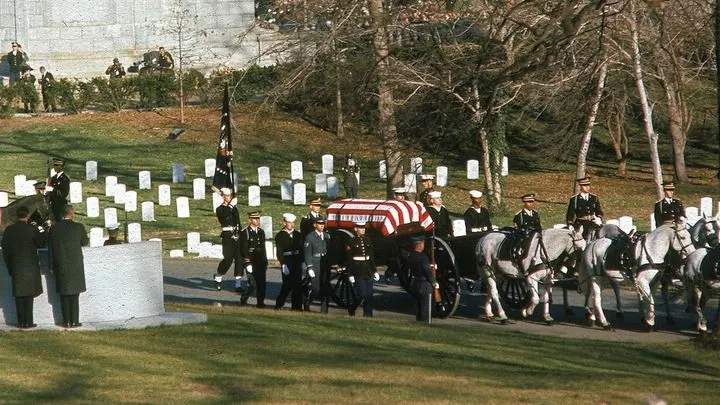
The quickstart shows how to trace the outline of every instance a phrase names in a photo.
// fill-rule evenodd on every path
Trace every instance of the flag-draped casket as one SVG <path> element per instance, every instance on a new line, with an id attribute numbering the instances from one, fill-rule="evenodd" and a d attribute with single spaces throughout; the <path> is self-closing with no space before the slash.
<path id="1" fill-rule="evenodd" d="M 422 203 L 411 201 L 380 200 L 366 199 L 344 199 L 332 203 L 327 209 L 327 228 L 351 229 L 356 221 L 362 221 L 367 222 L 367 227 L 378 230 L 382 235 L 387 236 L 392 234 L 405 235 L 412 233 L 432 231 L 434 225 L 432 219 Z"/>

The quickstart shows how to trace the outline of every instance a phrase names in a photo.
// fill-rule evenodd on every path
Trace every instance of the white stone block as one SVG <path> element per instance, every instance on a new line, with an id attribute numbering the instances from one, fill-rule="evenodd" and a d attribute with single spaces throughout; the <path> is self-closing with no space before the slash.
<path id="1" fill-rule="evenodd" d="M 260 186 L 253 185 L 248 187 L 248 206 L 254 207 L 261 206 Z"/>
<path id="2" fill-rule="evenodd" d="M 270 216 L 261 216 L 260 219 L 260 227 L 264 230 L 266 237 L 266 239 L 270 239 L 274 238 L 272 217 Z"/>
<path id="3" fill-rule="evenodd" d="M 303 165 L 302 161 L 292 161 L 291 164 L 291 179 L 294 180 L 303 180 Z"/>
<path id="4" fill-rule="evenodd" d="M 180 258 L 184 257 L 184 251 L 179 249 L 174 249 L 169 252 L 169 256 L 172 258 Z"/>
<path id="5" fill-rule="evenodd" d="M 464 219 L 456 219 L 452 221 L 453 231 L 453 236 L 465 236 L 467 233 Z"/>
<path id="6" fill-rule="evenodd" d="M 322 174 L 331 175 L 334 173 L 334 156 L 331 154 L 325 154 L 323 155 L 322 156 Z"/>
<path id="7" fill-rule="evenodd" d="M 689 226 L 693 226 L 700 218 L 700 216 L 699 209 L 696 207 L 688 207 L 687 206 L 686 211 L 687 222 Z"/>
<path id="8" fill-rule="evenodd" d="M 337 198 L 339 194 L 339 182 L 336 176 L 331 176 L 326 179 L 327 185 L 327 196 L 329 199 L 333 199 L 333 200 Z"/>
<path id="9" fill-rule="evenodd" d="M 127 230 L 128 234 L 128 243 L 137 243 L 142 241 L 141 228 L 141 224 L 139 223 L 129 223 L 128 226 Z"/>
<path id="10" fill-rule="evenodd" d="M 114 191 L 113 195 L 115 204 L 123 204 L 125 203 L 126 195 L 125 197 L 126 191 L 126 185 L 124 184 L 117 184 Z"/>
<path id="11" fill-rule="evenodd" d="M 109 207 L 104 209 L 104 226 L 107 228 L 108 225 L 113 224 L 118 224 L 119 222 L 118 220 L 117 209 L 113 207 Z"/>
<path id="12" fill-rule="evenodd" d="M 204 164 L 205 177 L 211 178 L 214 177 L 216 166 L 216 160 L 211 158 L 207 158 L 209 159 L 205 159 Z"/>
<path id="13" fill-rule="evenodd" d="M 95 218 L 99 217 L 100 213 L 99 206 L 99 201 L 98 197 L 88 197 L 86 200 L 86 212 L 88 217 L 91 218 Z"/>
<path id="14" fill-rule="evenodd" d="M 141 203 L 142 219 L 142 221 L 147 222 L 155 221 L 154 212 L 154 202 L 150 201 L 145 201 Z"/>
<path id="15" fill-rule="evenodd" d="M 414 174 L 405 174 L 404 177 L 404 185 L 408 193 L 416 193 L 417 189 L 416 175 Z"/>
<path id="16" fill-rule="evenodd" d="M 269 167 L 263 166 L 262 167 L 258 167 L 258 185 L 261 187 L 269 186 L 271 185 L 270 176 L 270 171 Z"/>
<path id="17" fill-rule="evenodd" d="M 633 222 L 633 218 L 630 216 L 622 216 L 618 218 L 619 222 L 619 226 L 623 232 L 628 233 L 630 233 L 634 227 Z"/>
<path id="18" fill-rule="evenodd" d="M 183 183 L 185 178 L 184 169 L 184 165 L 179 163 L 173 163 L 172 166 L 172 182 L 175 183 Z"/>
<path id="19" fill-rule="evenodd" d="M 508 176 L 509 174 L 509 162 L 507 156 L 503 156 L 501 164 L 501 176 Z"/>
<path id="20" fill-rule="evenodd" d="M 187 249 L 188 253 L 198 253 L 198 247 L 200 243 L 200 233 L 198 232 L 190 232 L 188 233 L 187 234 Z"/>
<path id="21" fill-rule="evenodd" d="M 22 187 L 22 195 L 25 196 L 29 196 L 35 194 L 35 189 L 34 184 L 37 183 L 37 180 L 31 179 L 30 180 L 26 180 L 23 186 Z"/>
<path id="22" fill-rule="evenodd" d="M 217 207 L 221 205 L 223 203 L 223 199 L 221 195 L 217 193 L 213 193 L 212 196 L 212 212 L 214 213 Z"/>
<path id="23" fill-rule="evenodd" d="M 553 227 L 553 229 L 561 229 L 565 228 L 566 224 L 554 224 Z"/>
<path id="24" fill-rule="evenodd" d="M 20 174 L 14 176 L 14 194 L 17 196 L 23 196 L 25 182 L 27 180 L 25 175 Z"/>
<path id="25" fill-rule="evenodd" d="M 410 172 L 416 174 L 422 173 L 423 171 L 423 159 L 420 157 L 415 157 L 410 159 Z"/>
<path id="26" fill-rule="evenodd" d="M 188 197 L 182 197 L 176 198 L 176 209 L 178 218 L 190 218 L 190 212 L 189 201 Z"/>
<path id="27" fill-rule="evenodd" d="M 700 201 L 700 216 L 712 217 L 713 215 L 713 204 L 712 197 L 702 197 Z"/>
<path id="28" fill-rule="evenodd" d="M 445 166 L 438 166 L 436 169 L 436 182 L 437 186 L 441 187 L 445 187 L 447 186 L 448 178 L 448 168 Z"/>
<path id="29" fill-rule="evenodd" d="M 316 174 L 315 177 L 315 193 L 319 193 L 319 194 L 328 192 L 327 191 L 327 175 L 325 174 Z"/>
<path id="30" fill-rule="evenodd" d="M 205 241 L 207 242 L 201 242 L 198 246 L 197 248 L 198 252 L 198 257 L 210 257 L 211 251 L 210 253 L 211 246 L 212 248 L 212 243 Z"/>
<path id="31" fill-rule="evenodd" d="M 380 160 L 379 163 L 379 175 L 380 179 L 387 179 L 387 170 L 386 161 L 384 160 Z"/>
<path id="32" fill-rule="evenodd" d="M 114 197 L 115 186 L 117 185 L 118 180 L 117 176 L 106 176 L 105 179 L 105 196 L 108 197 Z"/>
<path id="33" fill-rule="evenodd" d="M 303 183 L 296 183 L 293 187 L 293 205 L 306 205 L 306 185 Z"/>
<path id="34" fill-rule="evenodd" d="M 127 212 L 136 212 L 137 210 L 137 192 L 135 191 L 126 191 L 125 195 L 124 210 Z"/>
<path id="35" fill-rule="evenodd" d="M 98 165 L 97 161 L 86 161 L 86 181 L 96 181 L 98 178 Z"/>
<path id="36" fill-rule="evenodd" d="M 276 250 L 272 241 L 270 240 L 266 240 L 265 242 L 265 246 L 266 256 L 268 260 L 276 260 Z"/>
<path id="37" fill-rule="evenodd" d="M 161 206 L 170 206 L 171 204 L 171 190 L 169 185 L 168 185 L 163 184 L 158 187 L 158 204 Z"/>
<path id="38" fill-rule="evenodd" d="M 293 184 L 291 180 L 289 180 L 285 179 L 281 181 L 280 189 L 281 193 L 281 200 L 284 201 L 292 201 L 293 199 Z"/>
<path id="39" fill-rule="evenodd" d="M 206 182 L 204 178 L 195 178 L 193 181 L 193 199 L 198 200 L 203 200 L 205 199 L 206 189 Z"/>
<path id="40" fill-rule="evenodd" d="M 149 190 L 152 188 L 151 183 L 151 172 L 149 171 L 140 171 L 138 175 L 139 177 L 139 189 L 142 190 Z"/>
<path id="41" fill-rule="evenodd" d="M 105 240 L 104 236 L 104 232 L 103 228 L 98 227 L 94 227 L 90 229 L 89 239 L 90 239 L 89 247 L 98 247 L 103 246 Z"/>
<path id="42" fill-rule="evenodd" d="M 479 179 L 479 161 L 477 160 L 472 159 L 467 161 L 467 179 Z"/>
<path id="43" fill-rule="evenodd" d="M 1 191 L 0 192 L 0 208 L 2 208 L 6 207 L 9 203 L 9 196 L 7 192 Z"/>
<path id="44" fill-rule="evenodd" d="M 82 183 L 80 182 L 72 182 L 71 181 L 69 190 L 70 202 L 72 204 L 77 204 L 82 202 L 83 201 L 82 192 Z"/>

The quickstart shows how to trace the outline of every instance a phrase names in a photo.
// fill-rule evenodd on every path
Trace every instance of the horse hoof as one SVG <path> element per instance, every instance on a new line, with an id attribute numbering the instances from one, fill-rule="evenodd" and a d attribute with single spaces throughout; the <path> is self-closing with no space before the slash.
<path id="1" fill-rule="evenodd" d="M 593 314 L 586 314 L 585 319 L 588 327 L 593 327 L 595 323 L 595 320 L 594 316 L 591 315 Z"/>
<path id="2" fill-rule="evenodd" d="M 482 320 L 486 322 L 491 323 L 494 321 L 494 317 L 492 316 L 484 316 L 486 317 L 481 317 L 481 321 Z"/>

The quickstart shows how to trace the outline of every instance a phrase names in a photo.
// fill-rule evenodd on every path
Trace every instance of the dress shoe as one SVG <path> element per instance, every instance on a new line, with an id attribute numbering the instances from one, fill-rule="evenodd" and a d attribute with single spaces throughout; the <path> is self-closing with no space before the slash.
<path id="1" fill-rule="evenodd" d="M 263 309 L 265 308 L 265 304 L 258 304 L 255 306 L 259 309 Z"/>
<path id="2" fill-rule="evenodd" d="M 82 323 L 78 323 L 80 322 L 76 323 L 72 323 L 72 326 L 70 326 L 74 328 L 78 327 L 81 327 L 82 325 Z"/>
<path id="3" fill-rule="evenodd" d="M 33 323 L 31 324 L 25 324 L 25 325 L 21 327 L 23 328 L 27 328 L 25 329 L 33 328 L 37 327 L 37 324 Z"/>
<path id="4" fill-rule="evenodd" d="M 222 282 L 215 281 L 215 286 L 217 291 L 221 291 L 222 289 Z"/>

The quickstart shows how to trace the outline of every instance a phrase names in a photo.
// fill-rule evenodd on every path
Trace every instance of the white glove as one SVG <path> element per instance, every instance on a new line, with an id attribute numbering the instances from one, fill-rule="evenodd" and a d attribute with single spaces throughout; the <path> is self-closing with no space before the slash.
<path id="1" fill-rule="evenodd" d="M 594 220 L 593 220 L 596 225 L 601 226 L 602 226 L 602 219 L 599 217 L 594 217 Z"/>
<path id="2" fill-rule="evenodd" d="M 287 265 L 285 264 L 283 264 L 282 267 L 282 274 L 286 275 L 286 276 L 290 274 L 290 271 Z"/>
<path id="3" fill-rule="evenodd" d="M 433 270 L 436 270 L 437 269 L 437 265 L 435 264 L 430 264 L 430 268 Z"/>
<path id="4" fill-rule="evenodd" d="M 378 272 L 375 272 L 373 276 L 374 281 L 378 281 L 380 280 L 380 276 Z"/>
<path id="5" fill-rule="evenodd" d="M 248 264 L 246 267 L 246 271 L 251 274 L 253 272 L 253 268 L 251 264 Z"/>
<path id="6" fill-rule="evenodd" d="M 307 271 L 309 276 L 312 278 L 316 277 L 315 276 L 315 272 L 311 269 L 308 269 Z"/>
<path id="7" fill-rule="evenodd" d="M 351 284 L 354 284 L 355 282 L 355 277 L 353 276 L 349 276 L 349 280 Z"/>
<path id="8" fill-rule="evenodd" d="M 439 289 L 439 285 L 437 282 L 433 284 L 433 288 L 435 289 Z"/>

